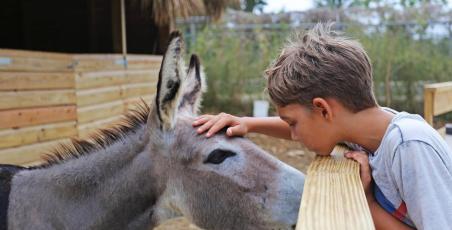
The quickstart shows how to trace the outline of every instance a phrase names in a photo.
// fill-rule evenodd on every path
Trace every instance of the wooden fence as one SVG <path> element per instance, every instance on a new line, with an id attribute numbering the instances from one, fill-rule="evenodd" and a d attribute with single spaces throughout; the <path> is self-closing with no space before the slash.
<path id="1" fill-rule="evenodd" d="M 431 125 L 433 125 L 433 120 L 435 116 L 441 115 L 452 111 L 452 82 L 446 82 L 424 85 L 424 119 Z M 440 128 L 439 132 L 443 134 L 444 128 Z"/>
<path id="2" fill-rule="evenodd" d="M 137 55 L 128 55 L 127 66 L 121 55 L 77 55 L 0 49 L 0 163 L 30 165 L 40 160 L 40 156 L 58 143 L 66 142 L 71 137 L 86 137 L 92 130 L 106 126 L 116 120 L 142 98 L 149 103 L 154 94 L 161 60 L 161 56 Z"/>
<path id="3" fill-rule="evenodd" d="M 309 166 L 305 183 L 301 202 L 296 230 L 375 230 L 374 225 L 365 195 L 360 176 L 358 163 L 344 157 L 344 153 L 351 150 L 338 144 L 334 149 L 330 156 L 317 156 Z"/>

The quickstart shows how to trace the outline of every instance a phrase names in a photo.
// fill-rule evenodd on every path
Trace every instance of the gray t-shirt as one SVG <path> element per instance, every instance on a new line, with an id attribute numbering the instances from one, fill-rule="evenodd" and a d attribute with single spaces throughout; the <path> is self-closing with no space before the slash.
<path id="1" fill-rule="evenodd" d="M 373 153 L 369 153 L 369 163 L 372 169 L 372 174 L 374 181 L 374 194 L 377 201 L 383 208 L 394 216 L 407 224 L 420 229 L 452 229 L 452 152 L 441 136 L 418 115 L 401 112 L 396 114 L 389 125 L 378 149 Z"/>

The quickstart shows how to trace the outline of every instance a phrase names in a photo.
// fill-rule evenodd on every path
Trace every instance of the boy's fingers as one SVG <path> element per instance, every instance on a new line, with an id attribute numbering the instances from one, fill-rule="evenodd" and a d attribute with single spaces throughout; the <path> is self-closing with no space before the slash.
<path id="1" fill-rule="evenodd" d="M 195 118 L 195 120 L 197 120 L 208 117 L 209 117 L 213 116 L 208 114 L 204 114 L 202 115 L 201 115 Z"/>
<path id="2" fill-rule="evenodd" d="M 194 127 L 199 126 L 205 123 L 210 119 L 212 118 L 208 116 L 205 116 L 197 118 L 197 120 L 195 120 L 192 124 Z"/>
<path id="3" fill-rule="evenodd" d="M 368 156 L 367 155 L 360 152 L 359 152 L 353 151 L 355 152 L 349 152 L 344 155 L 348 158 L 350 158 L 358 162 L 362 167 L 369 168 L 368 160 Z"/>
<path id="4" fill-rule="evenodd" d="M 363 184 L 364 190 L 367 197 L 367 194 L 371 194 L 371 185 L 372 178 L 370 166 L 368 160 L 368 155 L 363 152 L 359 152 L 355 151 L 353 152 L 349 152 L 345 154 L 346 157 L 354 160 L 358 162 L 360 166 L 360 174 L 361 180 Z"/>
<path id="5" fill-rule="evenodd" d="M 231 127 L 226 130 L 226 135 L 229 136 L 233 136 L 233 132 L 234 133 L 232 129 L 234 128 Z"/>
<path id="6" fill-rule="evenodd" d="M 220 117 L 214 117 L 208 121 L 202 125 L 202 126 L 197 129 L 198 134 L 200 134 L 207 130 L 209 130 L 211 126 L 217 122 L 219 118 Z"/>
<path id="7" fill-rule="evenodd" d="M 206 137 L 209 137 L 216 133 L 220 130 L 227 126 L 229 121 L 226 119 L 218 119 L 209 129 L 206 135 Z"/>
<path id="8" fill-rule="evenodd" d="M 244 133 L 241 129 L 239 125 L 235 126 L 228 128 L 226 134 L 229 136 L 243 136 L 244 134 Z"/>
<path id="9" fill-rule="evenodd" d="M 360 172 L 362 179 L 369 180 L 370 180 L 370 176 L 371 172 L 368 160 L 368 156 L 365 154 L 361 152 L 355 152 L 350 152 L 345 154 L 345 156 L 354 160 L 358 162 L 360 166 Z"/>

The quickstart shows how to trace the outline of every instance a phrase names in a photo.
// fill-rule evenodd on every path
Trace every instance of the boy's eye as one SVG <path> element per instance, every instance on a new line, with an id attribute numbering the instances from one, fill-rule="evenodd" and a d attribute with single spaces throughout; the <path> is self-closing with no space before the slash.
<path id="1" fill-rule="evenodd" d="M 237 154 L 233 152 L 228 150 L 215 149 L 217 150 L 212 151 L 204 162 L 204 163 L 221 164 L 226 158 L 231 157 L 236 155 Z"/>

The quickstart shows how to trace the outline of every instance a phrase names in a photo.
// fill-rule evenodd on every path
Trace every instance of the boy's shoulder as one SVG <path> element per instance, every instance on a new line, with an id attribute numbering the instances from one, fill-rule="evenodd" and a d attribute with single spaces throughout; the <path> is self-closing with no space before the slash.
<path id="1" fill-rule="evenodd" d="M 381 143 L 392 149 L 393 154 L 399 146 L 405 143 L 416 143 L 430 145 L 435 149 L 444 147 L 444 141 L 437 131 L 430 126 L 421 116 L 404 112 L 401 112 L 396 114 L 388 127 L 387 131 Z"/>
<path id="2" fill-rule="evenodd" d="M 400 135 L 401 142 L 412 141 L 427 141 L 434 136 L 431 135 L 438 133 L 420 116 L 415 114 L 410 114 L 405 112 L 401 112 L 396 114 L 388 128 L 389 134 L 396 135 Z"/>

